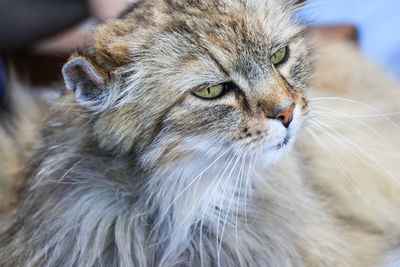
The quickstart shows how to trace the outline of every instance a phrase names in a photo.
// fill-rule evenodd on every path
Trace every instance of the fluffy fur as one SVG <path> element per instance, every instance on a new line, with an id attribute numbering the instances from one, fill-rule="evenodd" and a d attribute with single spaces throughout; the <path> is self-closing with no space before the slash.
<path id="1" fill-rule="evenodd" d="M 361 156 L 349 157 L 350 153 L 341 153 L 338 146 L 315 148 L 315 144 L 329 145 L 338 132 L 320 136 L 318 132 L 333 131 L 324 124 L 325 116 L 342 115 L 353 123 L 361 116 L 352 110 L 347 117 L 339 112 L 338 106 L 311 109 L 304 92 L 309 83 L 314 57 L 301 25 L 292 20 L 292 16 L 298 7 L 296 1 L 261 0 L 177 1 L 149 0 L 137 4 L 119 19 L 99 28 L 95 33 L 96 44 L 93 48 L 74 54 L 62 70 L 68 87 L 75 92 L 66 91 L 43 124 L 40 145 L 24 171 L 26 182 L 11 227 L 0 236 L 0 264 L 6 266 L 373 266 L 382 261 L 382 256 L 399 241 L 397 223 L 399 216 L 396 176 L 399 166 L 378 167 L 399 158 L 395 152 L 368 166 L 377 172 L 367 172 L 369 181 L 388 190 L 373 190 L 359 174 Z M 346 56 L 318 64 L 315 85 L 317 94 L 334 92 L 340 96 L 365 95 L 366 87 L 372 95 L 384 86 L 396 98 L 400 94 L 395 85 L 376 70 L 360 66 L 363 71 L 353 76 L 341 70 L 347 61 L 365 63 L 353 47 L 337 46 L 334 51 Z M 191 94 L 192 90 L 232 81 L 239 87 L 212 101 L 200 99 Z M 361 191 L 368 190 L 368 197 L 386 216 L 380 216 L 346 185 L 346 178 L 357 179 L 361 178 L 356 188 Z M 273 115 L 292 103 L 296 104 L 291 125 L 287 129 Z M 270 63 L 271 55 L 284 45 L 289 45 L 289 58 L 278 67 Z M 372 100 L 385 99 L 384 111 L 400 110 L 395 100 L 390 108 L 387 99 L 379 93 Z M 376 118 L 386 119 L 379 127 L 397 130 L 393 124 L 382 126 L 388 117 L 369 107 Z M 363 143 L 358 129 L 346 135 Z M 371 72 L 379 77 L 380 84 L 363 77 Z M 313 140 L 303 134 L 293 142 L 306 125 Z M 350 164 L 348 174 L 336 160 Z M 394 140 L 390 145 L 397 148 L 400 140 Z M 313 104 L 323 98 L 310 98 Z M 378 145 L 365 137 L 370 146 Z M 341 102 L 332 98 L 324 100 Z"/>

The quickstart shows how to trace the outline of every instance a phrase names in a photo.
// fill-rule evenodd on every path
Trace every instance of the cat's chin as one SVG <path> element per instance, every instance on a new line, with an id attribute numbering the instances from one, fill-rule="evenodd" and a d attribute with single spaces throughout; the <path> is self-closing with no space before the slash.
<path id="1" fill-rule="evenodd" d="M 278 163 L 280 159 L 290 152 L 293 146 L 295 139 L 295 138 L 288 135 L 276 144 L 270 145 L 266 145 L 266 146 L 255 151 L 256 164 L 258 165 L 265 166 L 272 165 Z"/>
<path id="2" fill-rule="evenodd" d="M 303 126 L 305 118 L 297 107 L 294 112 L 293 121 L 289 128 L 284 128 L 279 121 L 270 121 L 269 123 L 270 135 L 264 139 L 265 141 L 257 144 L 250 147 L 252 153 L 256 155 L 255 157 L 258 158 L 257 164 L 265 166 L 268 165 L 275 164 L 291 150 L 299 132 Z"/>
<path id="3" fill-rule="evenodd" d="M 290 141 L 290 137 L 285 137 L 284 140 L 274 147 L 277 151 L 278 150 L 282 149 L 288 145 Z"/>

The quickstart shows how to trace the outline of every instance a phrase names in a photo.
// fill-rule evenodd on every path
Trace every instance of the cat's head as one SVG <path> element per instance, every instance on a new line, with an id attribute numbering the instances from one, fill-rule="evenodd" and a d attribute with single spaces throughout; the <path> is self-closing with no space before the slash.
<path id="1" fill-rule="evenodd" d="M 282 0 L 214 0 L 210 1 L 190 0 L 148 0 L 135 5 L 118 19 L 98 28 L 95 35 L 96 44 L 92 50 L 75 54 L 64 67 L 63 72 L 68 88 L 74 90 L 76 101 L 93 113 L 94 122 L 93 131 L 103 148 L 119 153 L 129 153 L 134 151 L 142 156 L 142 164 L 149 166 L 181 159 L 194 153 L 213 156 L 228 148 L 237 153 L 259 153 L 266 162 L 274 161 L 293 141 L 307 116 L 307 103 L 303 90 L 307 85 L 312 63 L 309 47 L 303 35 L 303 27 L 293 21 L 292 16 L 298 6 L 298 1 Z"/>

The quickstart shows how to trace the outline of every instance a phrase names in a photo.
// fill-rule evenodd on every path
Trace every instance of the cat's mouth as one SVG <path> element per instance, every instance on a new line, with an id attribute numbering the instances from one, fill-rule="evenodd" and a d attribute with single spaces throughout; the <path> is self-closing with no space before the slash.
<path id="1" fill-rule="evenodd" d="M 278 150 L 286 146 L 286 144 L 287 146 L 290 140 L 290 136 L 288 135 L 287 135 L 282 142 L 281 142 L 277 145 L 275 147 L 276 150 Z"/>

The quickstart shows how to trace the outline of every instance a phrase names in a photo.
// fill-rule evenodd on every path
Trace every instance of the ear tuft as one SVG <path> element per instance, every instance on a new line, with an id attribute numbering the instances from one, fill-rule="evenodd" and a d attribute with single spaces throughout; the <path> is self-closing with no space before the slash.
<path id="1" fill-rule="evenodd" d="M 294 8 L 298 10 L 304 7 L 309 1 L 307 0 L 291 0 L 292 3 L 291 4 Z"/>
<path id="2" fill-rule="evenodd" d="M 77 56 L 72 59 L 63 66 L 62 72 L 67 88 L 75 92 L 76 97 L 94 98 L 99 95 L 106 83 L 108 79 L 108 75 L 105 73 L 87 58 L 82 56 Z"/>

